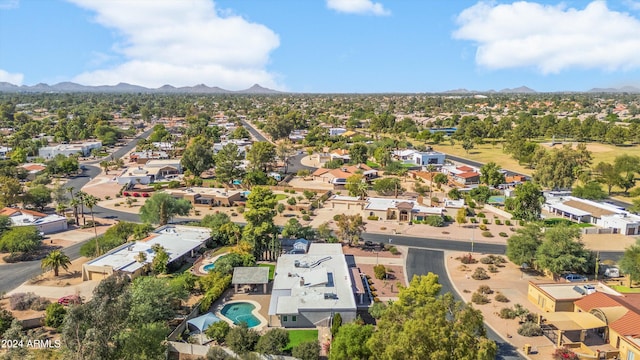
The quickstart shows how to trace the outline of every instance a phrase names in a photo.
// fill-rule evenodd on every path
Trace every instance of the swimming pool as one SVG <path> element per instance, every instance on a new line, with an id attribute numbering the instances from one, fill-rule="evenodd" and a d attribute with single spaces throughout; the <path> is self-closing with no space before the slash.
<path id="1" fill-rule="evenodd" d="M 225 305 L 220 312 L 224 316 L 231 320 L 236 326 L 242 322 L 247 323 L 248 327 L 251 328 L 256 326 L 260 324 L 261 322 L 257 317 L 252 314 L 252 312 L 256 307 L 252 304 L 247 302 L 233 302 Z"/>
<path id="2" fill-rule="evenodd" d="M 491 204 L 504 204 L 505 202 L 505 196 L 490 196 L 488 200 L 488 203 Z"/>
<path id="3" fill-rule="evenodd" d="M 212 264 L 208 264 L 203 267 L 203 270 L 206 272 L 208 272 L 214 269 L 215 267 L 215 263 L 210 263 Z"/>

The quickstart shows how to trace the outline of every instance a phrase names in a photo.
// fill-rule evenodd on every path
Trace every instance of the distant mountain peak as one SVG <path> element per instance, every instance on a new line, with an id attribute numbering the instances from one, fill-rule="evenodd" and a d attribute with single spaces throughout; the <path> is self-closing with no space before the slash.
<path id="1" fill-rule="evenodd" d="M 51 86 L 45 83 L 41 83 L 31 86 L 25 85 L 19 86 L 6 82 L 0 82 L 0 92 L 58 92 L 62 93 L 73 92 L 89 92 L 128 93 L 151 93 L 155 92 L 166 93 L 191 93 L 214 94 L 271 94 L 282 93 L 278 91 L 263 87 L 258 84 L 254 84 L 251 88 L 245 90 L 235 91 L 228 90 L 217 87 L 210 87 L 202 83 L 194 86 L 177 88 L 171 85 L 167 84 L 154 89 L 122 82 L 115 85 L 88 86 L 66 81 L 68 82 L 61 82 Z"/>

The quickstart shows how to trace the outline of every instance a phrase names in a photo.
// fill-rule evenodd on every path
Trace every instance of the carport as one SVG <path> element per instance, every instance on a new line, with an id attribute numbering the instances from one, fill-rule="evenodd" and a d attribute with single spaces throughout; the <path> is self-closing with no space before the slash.
<path id="1" fill-rule="evenodd" d="M 606 323 L 591 313 L 579 312 L 554 312 L 543 314 L 544 322 L 542 325 L 545 335 L 555 342 L 559 348 L 566 342 L 579 342 L 584 343 L 587 336 L 587 331 L 599 329 L 607 327 Z M 573 339 L 574 335 L 579 335 L 579 338 Z M 563 343 L 563 336 L 568 338 Z"/>

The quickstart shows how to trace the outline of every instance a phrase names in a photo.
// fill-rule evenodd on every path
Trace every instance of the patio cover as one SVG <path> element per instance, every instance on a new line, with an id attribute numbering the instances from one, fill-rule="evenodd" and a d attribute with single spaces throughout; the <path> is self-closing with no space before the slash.
<path id="1" fill-rule="evenodd" d="M 595 329 L 608 326 L 604 322 L 592 314 L 583 312 L 555 312 L 553 313 L 545 313 L 543 316 L 546 320 L 548 324 L 552 324 L 559 330 L 565 331 Z"/>
<path id="2" fill-rule="evenodd" d="M 212 313 L 210 312 L 187 321 L 187 325 L 191 325 L 197 329 L 199 333 L 203 333 L 210 325 L 221 320 Z"/>

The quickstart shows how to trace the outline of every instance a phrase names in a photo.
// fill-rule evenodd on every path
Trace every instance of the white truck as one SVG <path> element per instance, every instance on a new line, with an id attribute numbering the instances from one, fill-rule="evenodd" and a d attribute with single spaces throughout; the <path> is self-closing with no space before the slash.
<path id="1" fill-rule="evenodd" d="M 605 277 L 611 278 L 615 278 L 620 277 L 620 273 L 619 268 L 610 265 L 600 264 L 599 269 L 599 273 Z"/>

